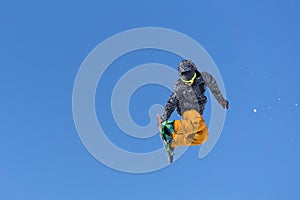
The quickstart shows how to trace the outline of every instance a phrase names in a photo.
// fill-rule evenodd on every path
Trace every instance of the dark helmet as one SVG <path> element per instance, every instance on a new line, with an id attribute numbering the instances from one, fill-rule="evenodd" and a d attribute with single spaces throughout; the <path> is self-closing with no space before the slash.
<path id="1" fill-rule="evenodd" d="M 181 77 L 187 74 L 191 74 L 194 75 L 194 72 L 198 71 L 197 70 L 197 68 L 195 64 L 190 60 L 182 60 L 178 65 L 178 73 L 180 77 Z"/>

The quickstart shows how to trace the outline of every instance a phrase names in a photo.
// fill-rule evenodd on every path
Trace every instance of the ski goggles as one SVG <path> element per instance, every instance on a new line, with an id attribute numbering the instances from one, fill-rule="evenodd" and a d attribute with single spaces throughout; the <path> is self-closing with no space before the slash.
<path id="1" fill-rule="evenodd" d="M 185 80 L 182 78 L 181 77 L 182 82 L 186 83 L 187 84 L 192 84 L 196 78 L 197 74 L 195 72 L 194 75 L 190 80 Z"/>

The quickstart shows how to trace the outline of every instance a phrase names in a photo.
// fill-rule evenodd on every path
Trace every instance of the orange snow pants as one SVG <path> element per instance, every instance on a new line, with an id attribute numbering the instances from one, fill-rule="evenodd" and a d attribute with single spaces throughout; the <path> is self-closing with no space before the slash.
<path id="1" fill-rule="evenodd" d="M 204 120 L 202 116 L 195 110 L 191 110 L 183 113 L 182 120 L 174 120 L 174 131 L 172 135 L 173 141 L 171 145 L 174 149 L 175 148 L 179 146 L 195 146 L 203 144 L 208 138 L 208 129 Z"/>

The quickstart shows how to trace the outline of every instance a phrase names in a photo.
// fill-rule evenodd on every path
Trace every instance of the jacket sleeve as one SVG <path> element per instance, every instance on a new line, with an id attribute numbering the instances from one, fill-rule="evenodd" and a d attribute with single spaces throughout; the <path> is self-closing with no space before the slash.
<path id="1" fill-rule="evenodd" d="M 220 90 L 219 89 L 219 88 L 216 81 L 210 73 L 206 72 L 201 72 L 201 74 L 205 82 L 205 83 L 208 87 L 218 102 L 224 107 L 224 104 L 227 104 L 227 100 L 225 99 L 224 98 Z"/>
<path id="2" fill-rule="evenodd" d="M 174 92 L 170 95 L 170 96 L 163 110 L 161 118 L 163 122 L 164 121 L 165 121 L 169 119 L 174 110 L 177 106 L 179 102 L 179 101 Z"/>

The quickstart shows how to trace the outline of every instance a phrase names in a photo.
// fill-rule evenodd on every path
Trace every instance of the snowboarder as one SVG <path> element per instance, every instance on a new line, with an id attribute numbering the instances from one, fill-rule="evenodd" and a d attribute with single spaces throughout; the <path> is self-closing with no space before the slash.
<path id="1" fill-rule="evenodd" d="M 179 146 L 194 146 L 203 144 L 208 138 L 208 128 L 202 116 L 208 98 L 205 95 L 206 87 L 208 87 L 216 99 L 222 107 L 228 109 L 229 107 L 229 103 L 223 96 L 219 89 L 215 79 L 207 72 L 200 72 L 191 60 L 182 60 L 178 65 L 178 70 L 179 78 L 174 85 L 174 89 L 165 106 L 162 112 L 161 119 L 162 123 L 161 130 L 164 141 L 166 145 L 166 151 L 172 156 L 170 163 L 173 159 L 174 149 Z M 182 116 L 182 120 L 176 120 L 170 121 L 169 119 L 176 107 L 178 115 Z"/>

